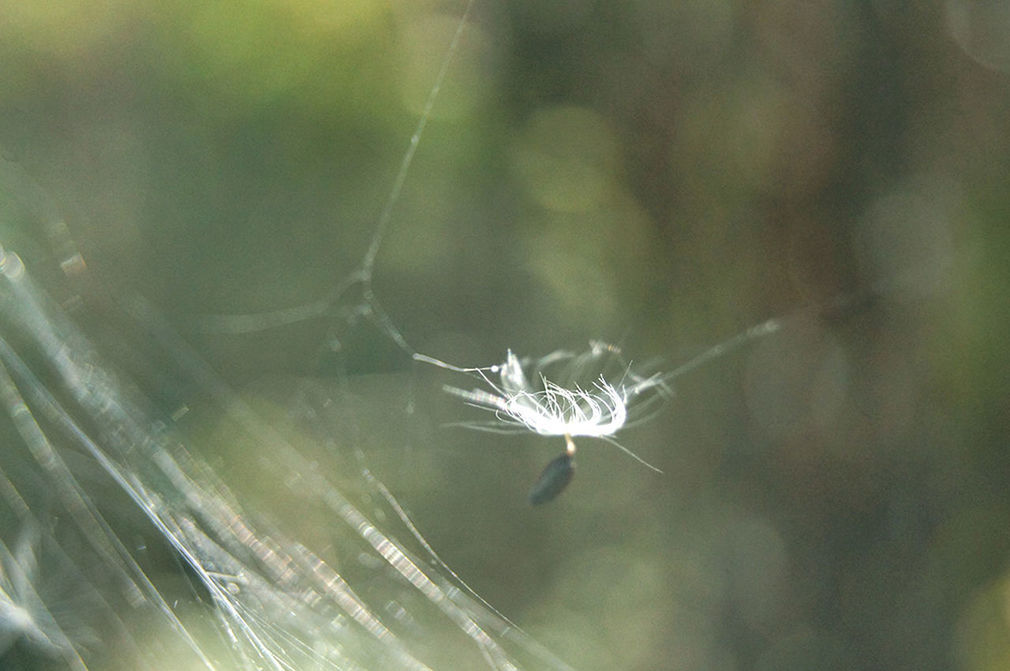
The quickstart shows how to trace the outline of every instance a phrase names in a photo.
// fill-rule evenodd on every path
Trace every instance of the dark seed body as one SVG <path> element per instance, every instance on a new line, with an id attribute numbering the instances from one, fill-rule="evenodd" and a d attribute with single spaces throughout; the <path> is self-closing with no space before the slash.
<path id="1" fill-rule="evenodd" d="M 561 493 L 570 482 L 574 474 L 575 466 L 573 456 L 566 452 L 551 461 L 545 468 L 530 492 L 529 499 L 531 504 L 536 505 L 542 504 L 552 500 Z"/>

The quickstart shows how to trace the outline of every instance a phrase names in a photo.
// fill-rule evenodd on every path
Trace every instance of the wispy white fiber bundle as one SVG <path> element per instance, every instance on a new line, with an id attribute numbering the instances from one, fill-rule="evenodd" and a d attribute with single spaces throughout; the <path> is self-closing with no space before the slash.
<path id="1" fill-rule="evenodd" d="M 611 437 L 624 426 L 628 416 L 627 406 L 628 394 L 624 387 L 616 387 L 601 376 L 593 382 L 592 388 L 585 389 L 577 385 L 567 388 L 541 375 L 542 388 L 536 389 L 529 384 L 517 357 L 509 350 L 505 363 L 501 367 L 501 385 L 495 385 L 488 377 L 482 375 L 495 392 L 446 387 L 446 391 L 466 400 L 475 406 L 492 410 L 503 426 L 516 426 L 544 436 L 576 436 Z"/>
<path id="2" fill-rule="evenodd" d="M 617 381 L 613 382 L 601 373 L 589 382 L 579 382 L 577 374 L 600 363 L 613 349 L 596 342 L 588 353 L 580 355 L 564 352 L 557 352 L 537 361 L 532 367 L 539 378 L 539 385 L 531 384 L 520 360 L 512 351 L 508 352 L 504 363 L 483 368 L 460 368 L 421 354 L 415 355 L 415 359 L 455 371 L 477 374 L 491 389 L 467 389 L 445 385 L 444 391 L 463 399 L 472 406 L 494 412 L 494 421 L 462 424 L 470 428 L 502 433 L 532 432 L 539 435 L 565 437 L 572 450 L 571 437 L 583 436 L 604 439 L 654 470 L 659 470 L 614 441 L 613 437 L 629 423 L 629 404 L 643 399 L 643 391 L 656 391 L 659 396 L 669 396 L 669 389 L 658 377 L 642 378 L 635 376 L 625 367 Z M 545 370 L 566 365 L 569 379 L 564 384 L 548 378 Z M 645 398 L 655 400 L 655 395 L 649 394 Z"/>

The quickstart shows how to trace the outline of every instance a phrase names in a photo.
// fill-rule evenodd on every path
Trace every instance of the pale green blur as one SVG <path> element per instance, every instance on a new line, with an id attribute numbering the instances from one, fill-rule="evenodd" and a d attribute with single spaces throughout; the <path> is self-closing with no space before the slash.
<path id="1" fill-rule="evenodd" d="M 0 171 L 0 242 L 49 276 L 60 278 L 55 238 L 40 226 L 53 200 L 94 275 L 114 292 L 148 297 L 222 375 L 268 416 L 289 401 L 292 379 L 322 377 L 336 403 L 328 411 L 353 414 L 358 437 L 337 436 L 337 445 L 360 448 L 370 468 L 408 509 L 429 543 L 483 597 L 575 668 L 594 670 L 997 669 L 1010 665 L 1006 596 L 1010 547 L 1008 388 L 1010 93 L 1005 10 L 957 0 L 898 8 L 895 3 L 703 2 L 544 3 L 477 0 L 377 257 L 373 289 L 401 335 L 418 351 L 462 366 L 500 364 L 508 348 L 530 357 L 600 339 L 620 344 L 625 358 L 667 370 L 757 322 L 784 315 L 783 332 L 679 379 L 675 401 L 620 441 L 665 471 L 655 475 L 604 443 L 581 440 L 576 478 L 559 500 L 534 510 L 525 498 L 541 467 L 564 448 L 560 440 L 467 432 L 442 425 L 475 418 L 474 411 L 439 390 L 473 382 L 419 366 L 355 309 L 362 302 L 351 292 L 332 326 L 321 318 L 245 334 L 192 332 L 201 314 L 254 314 L 322 300 L 359 267 L 462 7 L 459 2 L 23 2 L 0 0 L 0 151 L 11 167 Z M 239 463 L 220 417 L 197 415 L 190 428 L 224 478 Z M 281 506 L 267 472 L 244 483 L 264 508 Z M 320 543 L 327 537 L 325 518 L 279 519 Z M 864 292 L 874 300 L 826 315 L 811 308 Z M 100 301 L 86 299 L 76 316 L 101 323 Z M 329 334 L 336 337 L 340 356 L 318 355 Z M 57 301 L 75 293 L 53 279 Z M 186 400 L 199 410 L 201 389 Z"/>

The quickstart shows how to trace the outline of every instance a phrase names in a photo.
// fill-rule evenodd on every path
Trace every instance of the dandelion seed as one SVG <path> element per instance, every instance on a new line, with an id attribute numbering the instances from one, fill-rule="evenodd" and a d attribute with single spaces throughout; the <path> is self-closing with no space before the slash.
<path id="1" fill-rule="evenodd" d="M 529 368 L 539 379 L 539 386 L 532 385 L 520 359 L 509 349 L 504 363 L 486 367 L 459 367 L 420 353 L 413 354 L 413 359 L 449 370 L 478 376 L 490 389 L 464 389 L 452 386 L 442 387 L 446 392 L 463 399 L 467 404 L 494 414 L 494 420 L 457 425 L 495 433 L 514 433 L 531 432 L 539 435 L 565 437 L 566 451 L 548 464 L 530 493 L 530 502 L 536 505 L 552 500 L 564 490 L 574 475 L 575 437 L 584 436 L 604 440 L 645 466 L 657 472 L 661 471 L 615 440 L 614 436 L 622 429 L 649 416 L 649 411 L 673 395 L 670 385 L 675 378 L 687 373 L 752 341 L 776 332 L 782 327 L 778 320 L 767 320 L 711 347 L 670 372 L 645 376 L 634 373 L 626 362 L 614 382 L 603 371 L 586 383 L 586 369 L 600 370 L 620 352 L 615 346 L 593 341 L 588 352 L 579 354 L 559 350 L 538 360 Z M 558 367 L 567 372 L 568 379 L 561 383 L 548 376 L 548 371 Z"/>
<path id="2" fill-rule="evenodd" d="M 504 363 L 484 368 L 461 368 L 421 354 L 413 355 L 417 360 L 451 370 L 478 375 L 491 388 L 467 390 L 451 386 L 444 387 L 445 391 L 464 400 L 470 405 L 494 413 L 495 419 L 489 422 L 464 424 L 470 428 L 501 433 L 531 432 L 539 435 L 565 437 L 566 452 L 548 464 L 530 493 L 531 503 L 538 504 L 552 500 L 568 485 L 574 473 L 575 437 L 582 436 L 603 439 L 654 471 L 661 471 L 614 440 L 614 436 L 629 423 L 629 404 L 652 396 L 647 391 L 668 395 L 670 389 L 657 377 L 643 378 L 632 374 L 626 366 L 617 382 L 611 382 L 602 373 L 585 386 L 574 379 L 566 386 L 547 378 L 546 367 L 568 362 L 573 364 L 573 372 L 582 372 L 588 361 L 599 359 L 613 348 L 596 345 L 586 357 L 560 351 L 544 357 L 534 366 L 540 385 L 532 385 L 518 357 L 509 350 Z"/>
<path id="3" fill-rule="evenodd" d="M 550 462 L 546 466 L 537 482 L 530 491 L 529 500 L 532 505 L 539 505 L 553 500 L 566 488 L 573 478 L 575 468 L 574 457 L 576 449 L 574 443 L 570 437 L 566 435 L 566 451 Z"/>

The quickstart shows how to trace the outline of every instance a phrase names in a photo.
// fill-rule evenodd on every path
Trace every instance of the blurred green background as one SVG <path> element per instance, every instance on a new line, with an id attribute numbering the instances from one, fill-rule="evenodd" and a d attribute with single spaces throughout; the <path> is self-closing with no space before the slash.
<path id="1" fill-rule="evenodd" d="M 350 294 L 338 305 L 335 333 L 324 318 L 248 333 L 195 333 L 200 315 L 254 314 L 323 300 L 359 266 L 464 3 L 343 0 L 0 2 L 0 234 L 38 273 L 58 276 L 60 252 L 36 223 L 56 207 L 104 293 L 146 296 L 214 368 L 260 403 L 281 403 L 292 377 L 349 390 L 366 459 L 439 553 L 481 595 L 572 665 L 587 669 L 1010 669 L 1010 360 L 1004 340 L 1010 317 L 1010 11 L 1003 2 L 735 2 L 727 0 L 592 2 L 477 0 L 377 258 L 374 290 L 398 329 L 416 350 L 462 365 L 499 363 L 507 348 L 531 357 L 601 339 L 621 344 L 626 357 L 668 369 L 756 322 L 784 315 L 784 332 L 681 378 L 673 404 L 620 441 L 665 471 L 657 476 L 603 443 L 581 442 L 579 472 L 569 491 L 547 508 L 530 509 L 525 493 L 561 441 L 479 434 L 441 426 L 475 415 L 438 389 L 468 381 L 420 367 L 356 310 L 360 298 Z M 199 408 L 201 390 L 167 391 L 152 384 L 153 396 Z M 817 309 L 858 294 L 874 298 L 843 310 Z M 332 334 L 341 352 L 320 362 L 319 349 Z M 212 418 L 192 431 L 213 434 Z"/>

